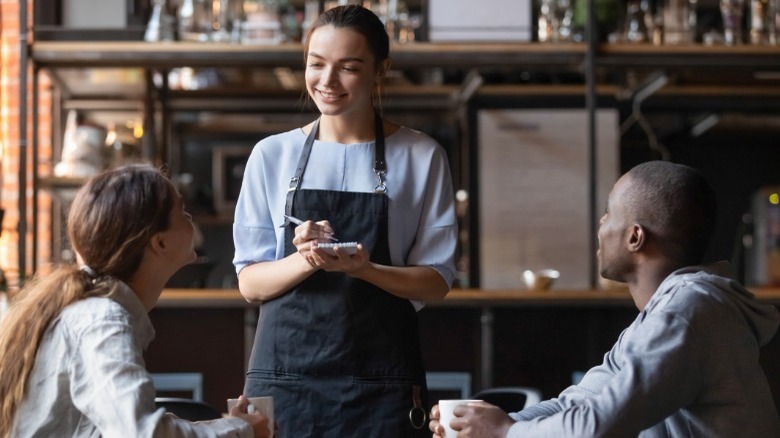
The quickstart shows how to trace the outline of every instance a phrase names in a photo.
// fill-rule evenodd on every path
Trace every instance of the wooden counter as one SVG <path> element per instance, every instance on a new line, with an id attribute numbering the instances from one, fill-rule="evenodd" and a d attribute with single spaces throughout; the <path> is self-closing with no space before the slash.
<path id="1" fill-rule="evenodd" d="M 552 290 L 546 291 L 453 289 L 443 301 L 430 303 L 419 314 L 421 343 L 427 367 L 430 371 L 471 373 L 474 389 L 505 385 L 530 385 L 542 389 L 546 396 L 552 396 L 565 387 L 573 370 L 585 370 L 598 363 L 622 330 L 636 317 L 637 311 L 627 290 Z M 158 335 L 148 354 L 148 366 L 155 372 L 202 372 L 209 383 L 204 386 L 204 394 L 211 403 L 223 403 L 224 398 L 239 393 L 243 384 L 243 371 L 253 347 L 259 304 L 246 302 L 236 289 L 166 289 L 151 314 Z M 780 359 L 780 337 L 762 352 L 762 362 L 770 375 Z M 780 288 L 753 288 L 760 301 L 780 306 Z M 780 395 L 780 380 L 769 377 L 774 393 Z"/>
<path id="2" fill-rule="evenodd" d="M 632 306 L 633 302 L 626 289 L 606 290 L 554 290 L 542 291 L 508 290 L 453 289 L 444 300 L 426 304 L 430 307 L 441 307 L 458 306 L 467 307 L 530 306 Z M 231 289 L 165 289 L 156 307 L 170 308 L 205 307 L 227 308 L 236 307 L 258 307 L 257 303 L 247 303 L 237 290 Z M 780 288 L 752 288 L 759 301 L 780 305 Z"/>

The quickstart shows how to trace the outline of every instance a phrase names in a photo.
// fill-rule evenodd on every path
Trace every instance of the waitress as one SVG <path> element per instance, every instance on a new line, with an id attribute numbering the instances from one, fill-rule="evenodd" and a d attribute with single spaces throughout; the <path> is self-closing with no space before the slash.
<path id="1" fill-rule="evenodd" d="M 301 128 L 269 137 L 257 143 L 248 161 L 236 210 L 234 227 L 235 259 L 240 291 L 248 301 L 262 302 L 255 341 L 247 375 L 246 396 L 273 396 L 280 437 L 403 437 L 428 436 L 425 414 L 427 408 L 425 374 L 421 358 L 416 312 L 425 301 L 443 299 L 452 284 L 457 231 L 451 177 L 444 149 L 425 134 L 382 119 L 378 99 L 380 85 L 390 67 L 388 34 L 376 14 L 359 6 L 340 6 L 324 12 L 311 27 L 305 42 L 305 78 L 308 95 L 322 114 L 317 120 Z M 356 254 L 337 248 L 330 256 L 318 243 L 359 242 Z"/>

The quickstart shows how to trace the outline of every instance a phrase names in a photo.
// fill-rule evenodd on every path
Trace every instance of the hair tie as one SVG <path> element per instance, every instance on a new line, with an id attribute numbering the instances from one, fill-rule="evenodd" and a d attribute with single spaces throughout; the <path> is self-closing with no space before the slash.
<path id="1" fill-rule="evenodd" d="M 80 269 L 86 273 L 93 281 L 94 285 L 94 281 L 98 278 L 98 274 L 89 266 L 85 264 L 80 266 Z"/>

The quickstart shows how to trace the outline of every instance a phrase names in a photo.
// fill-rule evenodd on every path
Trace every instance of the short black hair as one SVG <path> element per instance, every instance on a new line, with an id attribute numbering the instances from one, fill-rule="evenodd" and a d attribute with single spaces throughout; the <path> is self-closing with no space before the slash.
<path id="1" fill-rule="evenodd" d="M 701 264 L 714 233 L 717 216 L 717 203 L 714 190 L 702 173 L 690 166 L 663 161 L 651 161 L 637 165 L 628 172 L 632 183 L 629 195 L 624 198 L 638 223 L 647 228 L 663 247 L 667 249 L 667 254 L 683 265 Z"/>

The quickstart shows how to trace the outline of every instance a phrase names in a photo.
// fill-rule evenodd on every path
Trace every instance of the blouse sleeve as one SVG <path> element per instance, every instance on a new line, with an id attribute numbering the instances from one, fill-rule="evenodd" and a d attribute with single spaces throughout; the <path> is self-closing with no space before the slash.
<path id="1" fill-rule="evenodd" d="M 265 181 L 266 176 L 264 170 L 263 158 L 257 145 L 247 162 L 243 180 L 235 211 L 233 230 L 233 236 L 235 251 L 233 262 L 237 273 L 250 264 L 262 261 L 276 260 L 276 234 L 271 215 L 268 191 Z"/>
<path id="2" fill-rule="evenodd" d="M 69 369 L 71 384 L 71 395 L 74 405 L 94 424 L 104 437 L 152 437 L 156 436 L 221 437 L 252 437 L 253 433 L 250 424 L 238 418 L 226 418 L 209 422 L 193 423 L 165 413 L 165 409 L 155 409 L 155 390 L 149 374 L 145 368 L 140 349 L 133 340 L 132 328 L 123 317 L 112 315 L 94 321 L 76 335 L 75 344 L 77 350 L 72 357 Z"/>
<path id="3" fill-rule="evenodd" d="M 429 266 L 440 274 L 450 287 L 456 274 L 454 258 L 457 244 L 457 225 L 454 206 L 454 196 L 451 175 L 445 152 L 441 146 L 437 146 L 432 156 L 427 177 L 421 216 L 414 243 L 411 247 L 407 261 L 407 265 Z"/>

